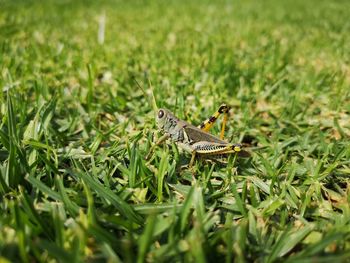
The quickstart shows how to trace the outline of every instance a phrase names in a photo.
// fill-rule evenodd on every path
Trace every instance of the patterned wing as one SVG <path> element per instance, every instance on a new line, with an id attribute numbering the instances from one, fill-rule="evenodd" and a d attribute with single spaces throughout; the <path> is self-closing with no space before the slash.
<path id="1" fill-rule="evenodd" d="M 189 142 L 194 143 L 204 141 L 209 142 L 226 144 L 227 142 L 220 139 L 206 132 L 205 132 L 198 128 L 192 125 L 187 125 L 183 127 L 183 128 L 188 138 Z"/>

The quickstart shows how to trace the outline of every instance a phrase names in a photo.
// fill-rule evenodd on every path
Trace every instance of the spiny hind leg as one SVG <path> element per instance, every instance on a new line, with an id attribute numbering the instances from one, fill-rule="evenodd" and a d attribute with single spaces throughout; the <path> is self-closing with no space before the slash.
<path id="1" fill-rule="evenodd" d="M 198 128 L 199 128 L 207 133 L 214 124 L 220 115 L 223 114 L 223 120 L 220 135 L 220 139 L 223 139 L 227 120 L 228 112 L 230 109 L 230 107 L 228 105 L 224 104 L 222 104 L 216 112 L 210 117 L 199 125 Z"/>
<path id="2" fill-rule="evenodd" d="M 195 150 L 197 154 L 205 156 L 206 155 L 220 155 L 234 153 L 238 153 L 242 151 L 242 145 L 240 144 L 222 143 L 202 142 L 197 142 L 192 145 Z"/>

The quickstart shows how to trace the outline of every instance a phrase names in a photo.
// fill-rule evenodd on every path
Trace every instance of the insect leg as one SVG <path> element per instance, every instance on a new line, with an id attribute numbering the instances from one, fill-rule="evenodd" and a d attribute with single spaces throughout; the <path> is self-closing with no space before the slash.
<path id="1" fill-rule="evenodd" d="M 237 153 L 242 151 L 242 145 L 240 144 L 231 144 L 229 143 L 225 144 L 208 142 L 201 141 L 203 142 L 199 142 L 192 145 L 193 150 L 198 154 L 207 155 L 217 155 L 233 153 Z"/>
<path id="2" fill-rule="evenodd" d="M 191 168 L 193 165 L 195 160 L 196 152 L 197 151 L 193 151 L 192 154 L 191 159 L 189 164 L 189 168 Z"/>
<path id="3" fill-rule="evenodd" d="M 151 148 L 145 158 L 145 160 L 149 160 L 149 159 L 151 156 L 155 148 L 159 145 L 165 141 L 170 137 L 169 134 L 166 134 L 164 135 L 158 139 L 158 140 Z"/>
<path id="4" fill-rule="evenodd" d="M 228 112 L 227 110 L 226 112 L 224 112 L 223 120 L 220 134 L 220 139 L 224 139 L 224 136 L 226 124 L 228 115 L 227 111 Z"/>
<path id="5" fill-rule="evenodd" d="M 209 118 L 200 124 L 198 127 L 199 128 L 207 133 L 216 121 L 221 114 L 224 114 L 223 119 L 220 136 L 220 139 L 223 139 L 224 135 L 225 128 L 227 120 L 228 110 L 229 112 L 230 107 L 225 104 L 222 104 L 216 112 Z"/>

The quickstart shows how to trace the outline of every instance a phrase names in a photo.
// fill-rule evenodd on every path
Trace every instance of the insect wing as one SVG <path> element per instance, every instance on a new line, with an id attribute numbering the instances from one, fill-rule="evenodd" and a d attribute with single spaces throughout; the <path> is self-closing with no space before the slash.
<path id="1" fill-rule="evenodd" d="M 228 143 L 224 141 L 206 132 L 205 132 L 198 128 L 192 125 L 188 125 L 183 127 L 184 130 L 189 139 L 189 141 L 194 143 L 203 141 L 217 143 L 227 144 Z"/>

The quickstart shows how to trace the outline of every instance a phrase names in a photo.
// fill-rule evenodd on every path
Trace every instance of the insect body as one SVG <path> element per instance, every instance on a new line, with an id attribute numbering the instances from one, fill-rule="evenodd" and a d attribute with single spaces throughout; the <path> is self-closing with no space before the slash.
<path id="1" fill-rule="evenodd" d="M 147 160 L 155 147 L 166 140 L 169 139 L 179 144 L 179 146 L 192 153 L 192 157 L 189 166 L 192 167 L 196 155 L 221 155 L 239 153 L 245 156 L 250 154 L 243 150 L 241 144 L 235 144 L 229 143 L 223 140 L 227 116 L 229 109 L 227 105 L 223 104 L 213 115 L 197 127 L 185 121 L 179 119 L 166 109 L 159 109 L 156 118 L 157 125 L 164 134 L 151 149 L 146 158 Z M 221 130 L 220 138 L 217 137 L 208 133 L 209 129 L 213 126 L 218 117 L 223 113 L 224 117 Z"/>

